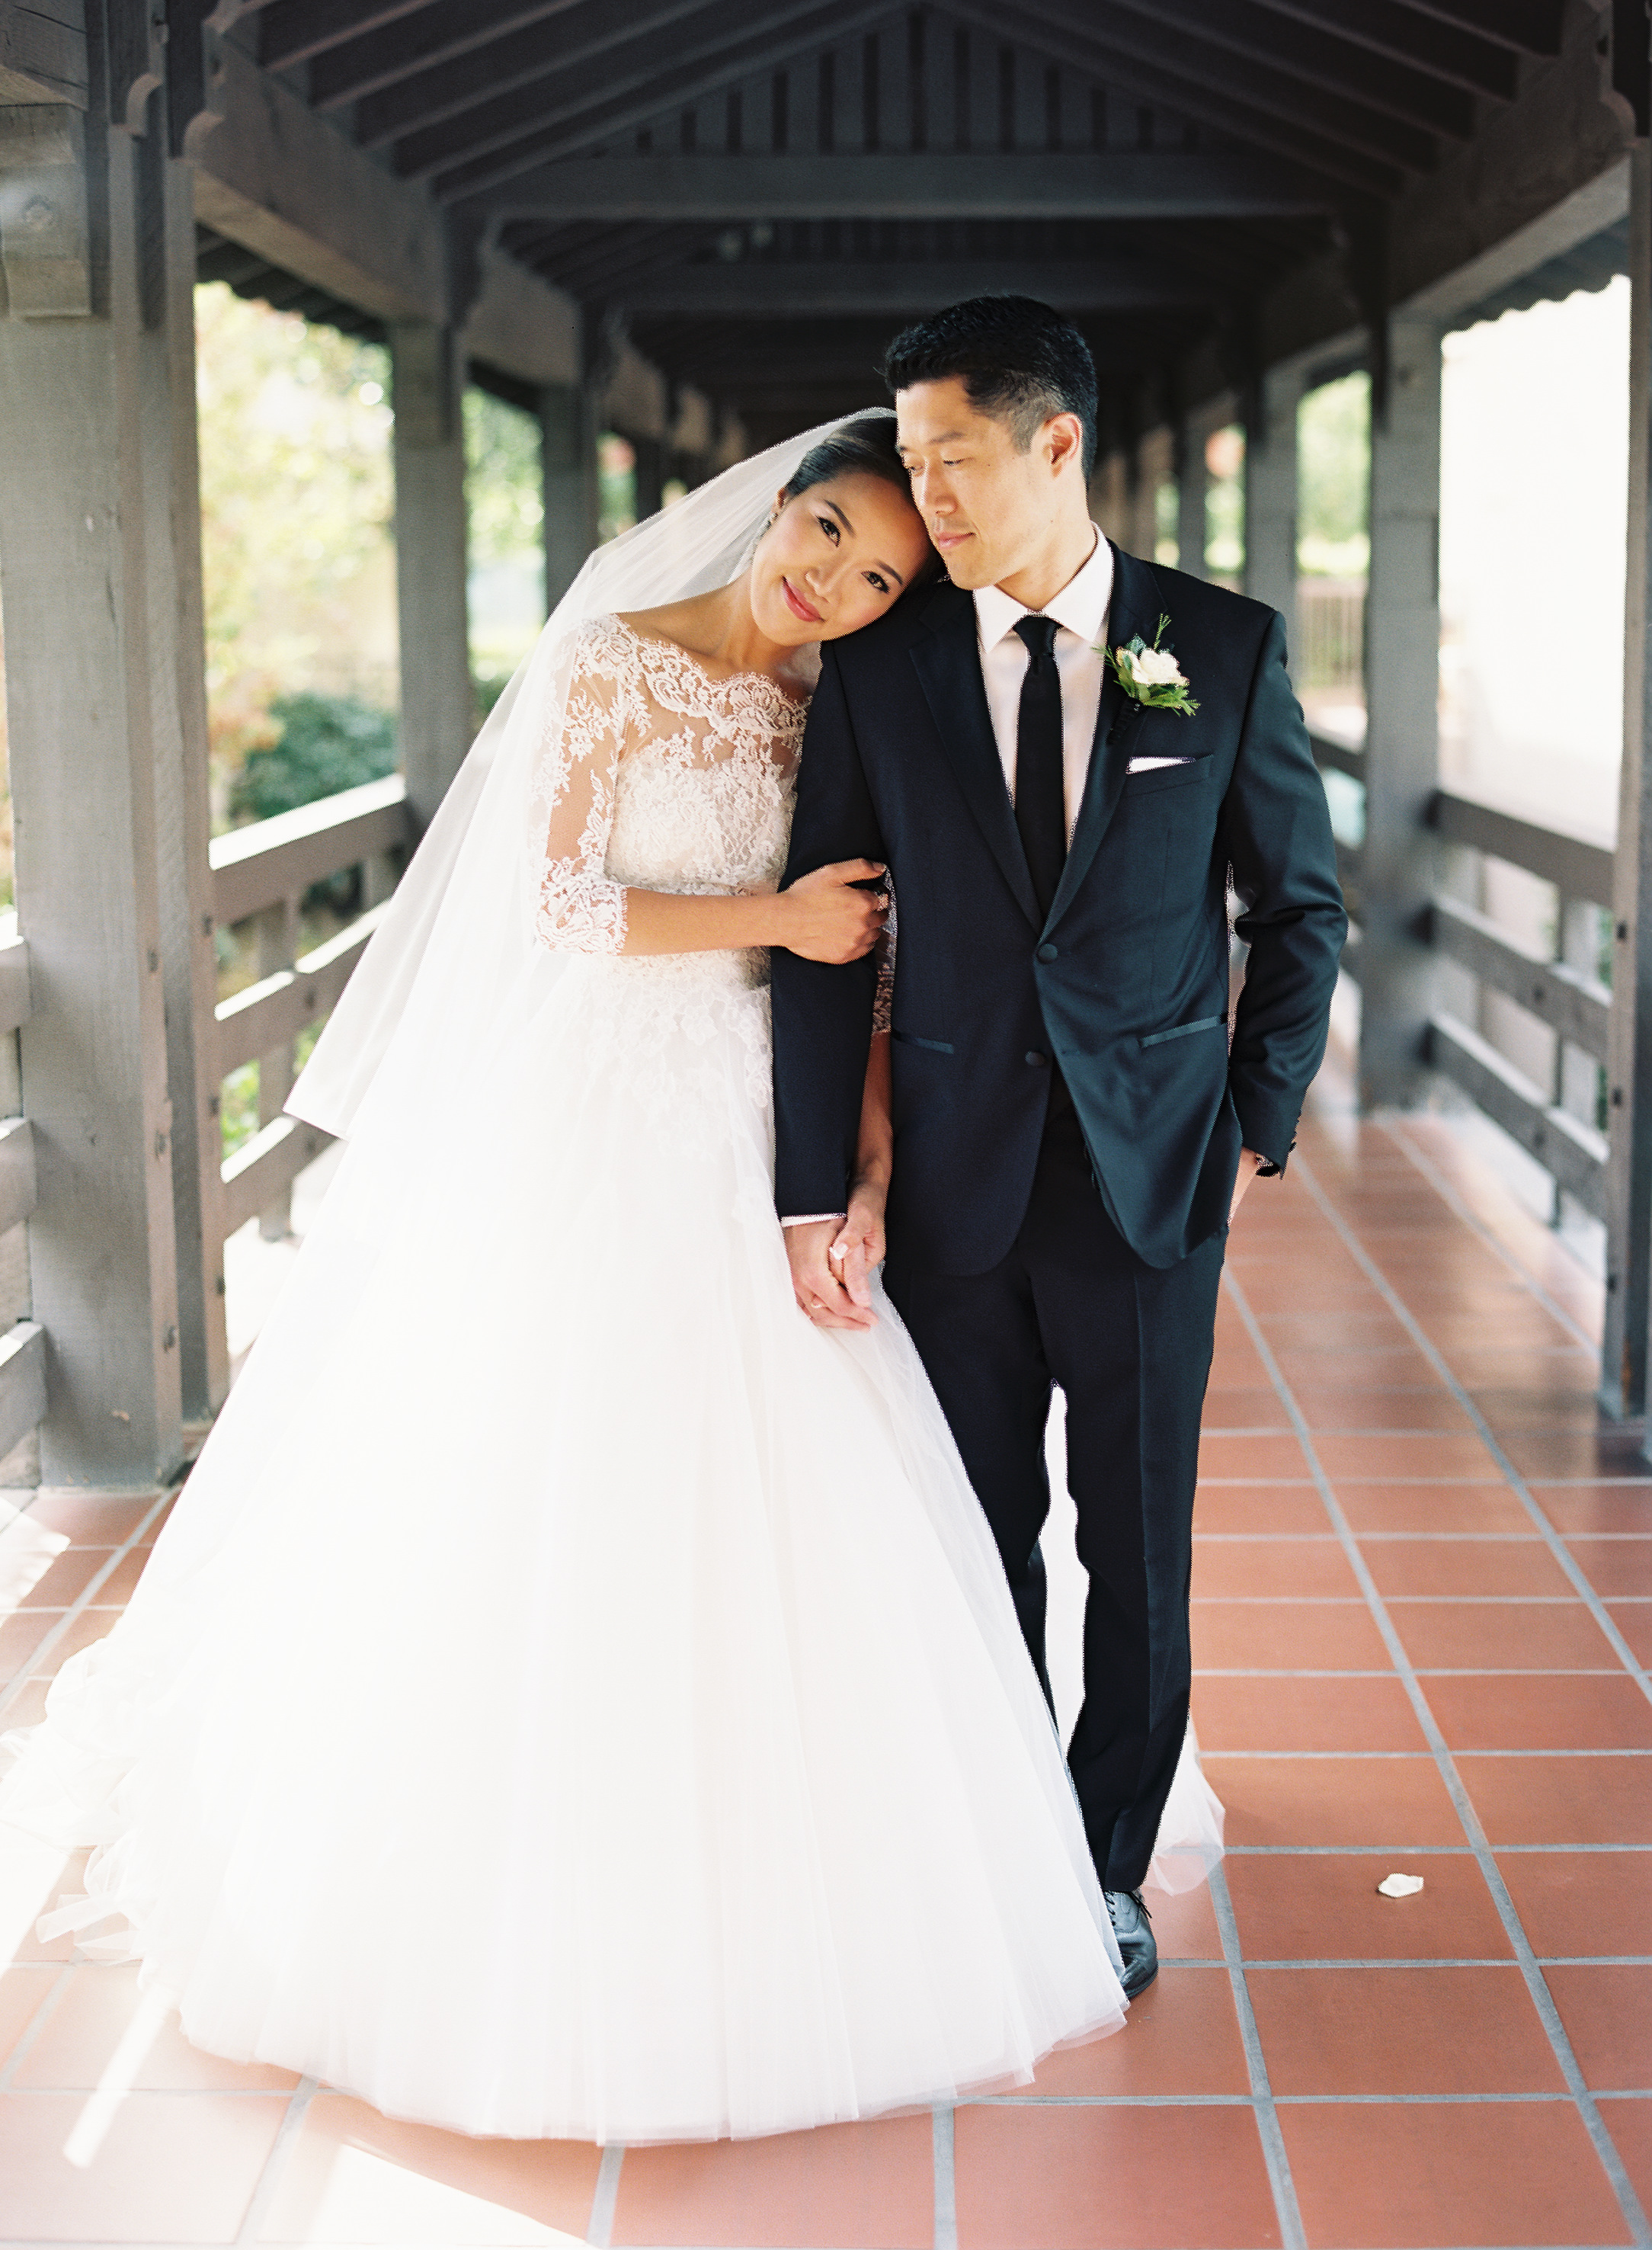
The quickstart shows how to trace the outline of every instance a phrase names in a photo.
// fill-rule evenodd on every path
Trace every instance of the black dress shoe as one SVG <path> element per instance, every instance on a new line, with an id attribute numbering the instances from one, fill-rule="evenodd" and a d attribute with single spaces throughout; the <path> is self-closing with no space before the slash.
<path id="1" fill-rule="evenodd" d="M 1105 1890 L 1104 1895 L 1123 1961 L 1122 1983 L 1126 1998 L 1133 1999 L 1149 1986 L 1158 1973 L 1158 1954 L 1149 1915 L 1139 1892 Z"/>

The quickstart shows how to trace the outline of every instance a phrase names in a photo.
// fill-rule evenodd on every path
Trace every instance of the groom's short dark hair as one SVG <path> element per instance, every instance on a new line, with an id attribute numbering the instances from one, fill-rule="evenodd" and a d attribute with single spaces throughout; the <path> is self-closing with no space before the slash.
<path id="1" fill-rule="evenodd" d="M 881 370 L 892 395 L 920 383 L 961 377 L 971 403 L 981 411 L 1008 422 L 1018 446 L 1025 452 L 1039 428 L 1057 413 L 1077 415 L 1084 428 L 1084 471 L 1087 480 L 1093 471 L 1097 451 L 1097 383 L 1092 355 L 1081 333 L 1053 308 L 1028 296 L 982 295 L 957 303 L 903 330 L 885 350 Z"/>

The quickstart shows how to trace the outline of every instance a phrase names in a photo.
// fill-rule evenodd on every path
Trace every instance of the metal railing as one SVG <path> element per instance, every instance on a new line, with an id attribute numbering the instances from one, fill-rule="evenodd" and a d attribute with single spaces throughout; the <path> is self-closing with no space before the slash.
<path id="1" fill-rule="evenodd" d="M 1600 1072 L 1607 1063 L 1611 991 L 1595 973 L 1599 949 L 1587 942 L 1587 921 L 1612 906 L 1614 854 L 1607 848 L 1444 791 L 1437 791 L 1429 808 L 1429 825 L 1443 842 L 1514 866 L 1554 887 L 1556 942 L 1563 955 L 1583 908 L 1585 940 L 1572 960 L 1538 952 L 1469 902 L 1440 892 L 1431 902 L 1428 935 L 1435 951 L 1472 977 L 1480 990 L 1501 994 L 1553 1033 L 1555 1061 L 1550 1086 L 1544 1087 L 1456 1012 L 1436 1007 L 1428 1025 L 1428 1060 L 1544 1166 L 1556 1184 L 1594 1218 L 1603 1217 L 1607 1139 L 1598 1123 L 1566 1102 L 1565 1063 L 1568 1050 Z M 1346 745 L 1314 735 L 1313 750 L 1320 769 L 1364 780 L 1364 754 Z M 1353 924 L 1360 921 L 1361 848 L 1339 839 L 1338 859 Z M 1345 953 L 1342 967 L 1358 982 L 1360 947 L 1356 935 Z"/>
<path id="2" fill-rule="evenodd" d="M 212 1078 L 219 1087 L 231 1073 L 255 1059 L 259 1065 L 259 1128 L 222 1164 L 221 1235 L 228 1235 L 257 1214 L 271 1235 L 286 1232 L 292 1182 L 329 1143 L 329 1136 L 282 1111 L 294 1077 L 294 1045 L 305 1029 L 331 1011 L 383 913 L 396 879 L 395 859 L 412 841 L 405 783 L 399 775 L 358 787 L 222 836 L 210 845 L 213 911 L 218 927 L 256 921 L 259 978 L 217 1006 Z M 298 955 L 300 902 L 310 886 L 357 866 L 363 869 L 363 911 L 326 944 Z"/>

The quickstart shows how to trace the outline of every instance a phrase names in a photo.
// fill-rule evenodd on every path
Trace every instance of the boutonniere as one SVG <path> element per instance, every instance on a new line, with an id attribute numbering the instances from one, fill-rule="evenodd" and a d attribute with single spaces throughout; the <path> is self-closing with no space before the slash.
<path id="1" fill-rule="evenodd" d="M 1153 643 L 1150 647 L 1138 633 L 1127 643 L 1099 651 L 1125 694 L 1146 709 L 1171 711 L 1180 715 L 1194 715 L 1201 707 L 1188 695 L 1188 683 L 1173 652 L 1162 646 L 1163 637 L 1171 622 L 1168 615 L 1160 615 Z"/>

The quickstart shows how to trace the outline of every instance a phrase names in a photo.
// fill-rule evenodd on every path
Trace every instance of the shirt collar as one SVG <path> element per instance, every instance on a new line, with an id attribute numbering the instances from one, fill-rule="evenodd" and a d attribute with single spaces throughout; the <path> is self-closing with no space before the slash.
<path id="1" fill-rule="evenodd" d="M 1110 542 L 1096 526 L 1095 543 L 1089 559 L 1062 590 L 1045 605 L 1043 612 L 1091 645 L 1099 642 L 1105 626 L 1114 578 L 1114 556 Z M 983 651 L 993 648 L 1030 611 L 999 586 L 975 589 L 974 595 L 979 639 Z"/>

